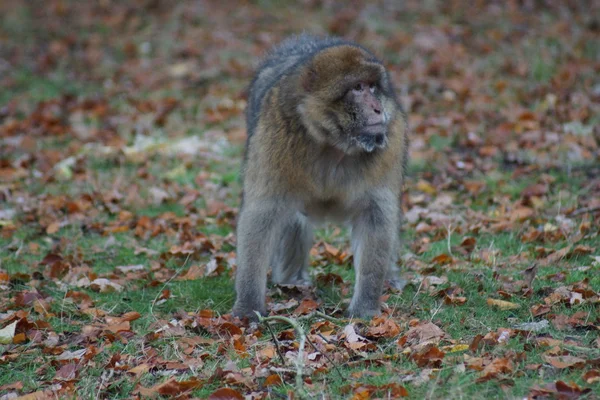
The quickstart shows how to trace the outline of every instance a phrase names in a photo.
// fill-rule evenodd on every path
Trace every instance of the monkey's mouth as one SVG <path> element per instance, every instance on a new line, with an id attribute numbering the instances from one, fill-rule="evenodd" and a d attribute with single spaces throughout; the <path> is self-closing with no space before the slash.
<path id="1" fill-rule="evenodd" d="M 379 127 L 378 132 L 372 133 L 365 129 L 362 133 L 358 135 L 357 140 L 357 145 L 365 151 L 370 153 L 376 149 L 386 148 L 388 142 L 386 133 L 381 133 L 381 127 Z"/>

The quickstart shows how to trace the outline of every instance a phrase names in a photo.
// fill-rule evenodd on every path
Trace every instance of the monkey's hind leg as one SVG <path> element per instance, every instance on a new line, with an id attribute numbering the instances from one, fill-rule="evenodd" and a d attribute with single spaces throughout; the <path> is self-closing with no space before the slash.
<path id="1" fill-rule="evenodd" d="M 276 238 L 280 236 L 285 220 L 289 219 L 289 213 L 276 201 L 246 201 L 240 213 L 237 232 L 237 253 L 238 263 L 235 286 L 237 295 L 233 310 L 233 315 L 241 317 L 247 317 L 251 320 L 256 320 L 255 310 L 262 315 L 266 314 L 266 299 L 267 273 Z"/>
<path id="2" fill-rule="evenodd" d="M 272 279 L 273 283 L 300 285 L 310 285 L 310 278 L 308 273 L 309 259 L 309 252 L 312 244 L 313 236 L 312 227 L 306 217 L 298 213 L 290 219 L 283 229 L 282 235 L 278 240 L 271 262 L 272 270 Z"/>

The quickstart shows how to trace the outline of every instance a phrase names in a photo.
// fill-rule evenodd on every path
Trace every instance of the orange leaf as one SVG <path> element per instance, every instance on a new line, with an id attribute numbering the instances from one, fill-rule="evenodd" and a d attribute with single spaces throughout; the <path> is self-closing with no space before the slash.
<path id="1" fill-rule="evenodd" d="M 221 388 L 212 393 L 208 398 L 208 400 L 244 400 L 244 398 L 242 394 L 235 390 L 230 388 Z"/>
<path id="2" fill-rule="evenodd" d="M 279 375 L 275 374 L 272 374 L 265 379 L 264 386 L 266 387 L 270 386 L 274 386 L 281 385 L 282 383 L 282 381 Z"/>
<path id="3" fill-rule="evenodd" d="M 319 304 L 314 300 L 309 298 L 304 298 L 300 304 L 296 309 L 294 312 L 295 315 L 306 315 L 314 311 L 318 308 Z"/>

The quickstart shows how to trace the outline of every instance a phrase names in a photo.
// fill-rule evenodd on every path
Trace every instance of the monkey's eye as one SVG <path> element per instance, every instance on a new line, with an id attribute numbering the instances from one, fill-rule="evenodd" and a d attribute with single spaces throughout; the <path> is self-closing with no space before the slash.
<path id="1" fill-rule="evenodd" d="M 369 89 L 371 93 L 374 93 L 376 88 L 376 85 L 372 83 L 372 84 L 369 85 Z"/>
<path id="2" fill-rule="evenodd" d="M 361 83 L 359 83 L 354 86 L 353 90 L 358 91 L 362 91 L 363 89 L 363 84 Z"/>

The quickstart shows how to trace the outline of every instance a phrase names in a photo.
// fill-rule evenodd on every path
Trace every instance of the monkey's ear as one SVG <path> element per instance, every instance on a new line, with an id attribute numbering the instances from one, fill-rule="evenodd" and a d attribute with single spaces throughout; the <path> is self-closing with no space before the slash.
<path id="1" fill-rule="evenodd" d="M 307 65 L 303 70 L 301 74 L 300 80 L 301 88 L 306 92 L 310 92 L 314 90 L 318 75 L 313 65 Z"/>

